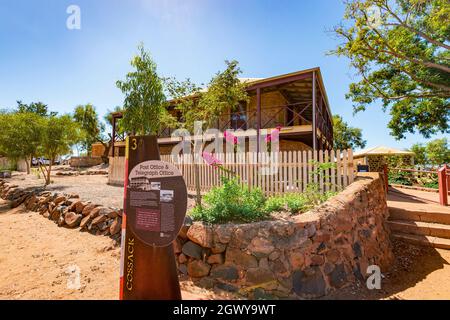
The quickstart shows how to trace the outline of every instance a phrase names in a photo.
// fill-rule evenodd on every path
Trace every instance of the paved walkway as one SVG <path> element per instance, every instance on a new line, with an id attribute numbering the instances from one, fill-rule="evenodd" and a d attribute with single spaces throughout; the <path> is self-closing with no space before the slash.
<path id="1" fill-rule="evenodd" d="M 444 207 L 439 204 L 439 194 L 436 192 L 431 192 L 408 189 L 390 187 L 387 199 L 388 207 L 392 207 L 399 208 L 407 210 L 416 211 L 428 212 L 445 213 L 450 214 L 450 206 Z"/>

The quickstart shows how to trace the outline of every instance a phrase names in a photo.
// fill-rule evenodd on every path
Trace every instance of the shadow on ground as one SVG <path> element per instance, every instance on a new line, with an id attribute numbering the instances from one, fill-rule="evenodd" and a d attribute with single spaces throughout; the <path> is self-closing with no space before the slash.
<path id="1" fill-rule="evenodd" d="M 437 250 L 433 248 L 413 245 L 397 239 L 393 239 L 392 241 L 395 260 L 390 269 L 384 273 L 385 277 L 382 281 L 382 286 L 380 290 L 368 290 L 365 283 L 361 283 L 352 287 L 343 288 L 323 298 L 340 300 L 345 299 L 370 300 L 375 299 L 405 299 L 403 294 L 407 289 L 415 288 L 413 293 L 408 294 L 407 298 L 420 299 L 450 299 L 450 296 L 444 296 L 448 290 L 448 282 L 450 275 L 437 279 L 426 279 L 432 274 L 450 264 L 450 253 L 444 258 L 442 254 Z M 442 250 L 441 252 L 445 253 L 448 251 Z"/>

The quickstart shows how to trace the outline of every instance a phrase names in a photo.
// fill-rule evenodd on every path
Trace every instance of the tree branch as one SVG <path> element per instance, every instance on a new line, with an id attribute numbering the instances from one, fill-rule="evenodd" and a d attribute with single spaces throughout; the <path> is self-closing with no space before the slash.
<path id="1" fill-rule="evenodd" d="M 415 33 L 429 42 L 437 46 L 442 47 L 448 50 L 450 50 L 450 46 L 443 43 L 434 39 L 430 36 L 419 30 L 409 25 L 399 17 L 398 16 L 389 6 L 387 2 L 385 2 L 385 4 L 384 9 L 390 13 L 399 23 L 397 24 L 391 24 L 394 25 L 401 26 Z"/>

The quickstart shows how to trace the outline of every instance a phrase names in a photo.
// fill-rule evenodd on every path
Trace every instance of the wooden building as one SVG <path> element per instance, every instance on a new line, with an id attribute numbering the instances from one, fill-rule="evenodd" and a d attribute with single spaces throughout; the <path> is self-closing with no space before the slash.
<path id="1" fill-rule="evenodd" d="M 247 91 L 250 98 L 249 103 L 243 103 L 237 108 L 224 113 L 217 122 L 215 127 L 222 132 L 229 130 L 246 130 L 253 129 L 257 136 L 270 134 L 276 127 L 280 127 L 280 151 L 316 150 L 331 150 L 333 146 L 333 131 L 332 116 L 321 73 L 319 67 L 301 71 L 263 79 L 242 79 L 247 85 Z M 123 115 L 119 111 L 113 114 L 113 128 L 112 133 L 113 141 L 110 156 L 124 156 L 125 137 L 118 134 L 116 128 Z M 169 154 L 173 146 L 181 141 L 181 137 L 171 137 L 175 128 L 161 128 L 158 138 L 161 154 Z M 168 112 L 176 112 L 170 108 Z"/>

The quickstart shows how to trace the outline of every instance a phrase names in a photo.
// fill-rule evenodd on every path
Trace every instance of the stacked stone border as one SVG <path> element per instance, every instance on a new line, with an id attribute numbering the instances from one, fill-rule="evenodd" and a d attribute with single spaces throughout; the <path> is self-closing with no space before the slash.
<path id="1" fill-rule="evenodd" d="M 333 291 L 366 279 L 368 265 L 378 265 L 382 271 L 387 269 L 394 260 L 386 222 L 388 215 L 384 185 L 379 173 L 366 173 L 359 175 L 356 181 L 339 194 L 323 204 L 306 213 L 297 215 L 287 220 L 264 221 L 247 224 L 228 224 L 214 225 L 191 221 L 188 216 L 178 237 L 174 243 L 174 247 L 179 273 L 192 279 L 197 285 L 207 288 L 215 288 L 237 293 L 250 298 L 314 298 L 323 296 Z M 28 210 L 37 211 L 44 217 L 54 221 L 59 227 L 78 228 L 91 234 L 109 236 L 120 243 L 122 210 L 82 201 L 77 195 L 52 193 L 42 188 L 24 189 L 0 179 L 0 197 L 11 202 L 11 208 L 23 204 Z"/>
<path id="2" fill-rule="evenodd" d="M 11 208 L 17 207 L 23 204 L 28 210 L 37 212 L 44 217 L 55 222 L 59 227 L 74 228 L 80 228 L 80 231 L 86 231 L 95 235 L 100 235 L 109 236 L 118 242 L 120 241 L 121 224 L 123 211 L 121 209 L 104 207 L 102 205 L 80 200 L 78 195 L 74 194 L 53 193 L 42 187 L 20 188 L 19 186 L 7 183 L 5 180 L 0 180 L 0 198 L 10 201 Z"/>

